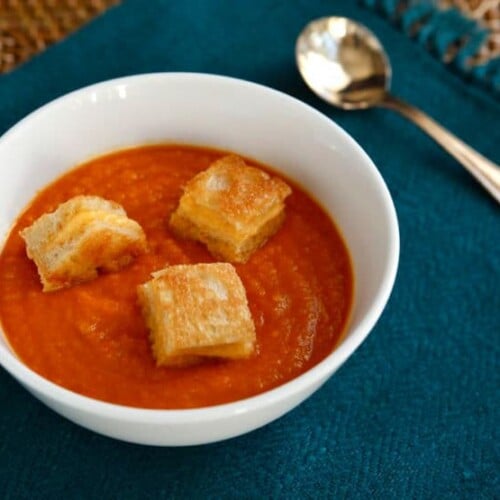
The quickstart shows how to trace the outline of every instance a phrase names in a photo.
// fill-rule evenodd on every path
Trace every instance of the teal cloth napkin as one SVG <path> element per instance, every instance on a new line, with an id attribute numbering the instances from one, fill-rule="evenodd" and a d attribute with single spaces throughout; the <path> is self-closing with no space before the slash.
<path id="1" fill-rule="evenodd" d="M 119 442 L 91 433 L 54 414 L 30 395 L 4 371 L 0 370 L 0 497 L 5 499 L 32 498 L 382 498 L 499 498 L 500 492 L 499 406 L 500 260 L 499 208 L 456 162 L 408 122 L 386 110 L 349 113 L 332 109 L 308 92 L 294 66 L 294 42 L 304 23 L 324 15 L 347 15 L 367 24 L 385 43 L 394 68 L 393 91 L 423 109 L 494 161 L 500 162 L 500 105 L 493 95 L 446 68 L 422 48 L 369 9 L 348 0 L 255 0 L 251 2 L 187 0 L 182 2 L 129 0 L 20 68 L 0 79 L 0 134 L 36 107 L 73 89 L 108 78 L 151 71 L 192 71 L 216 73 L 255 81 L 286 92 L 314 106 L 340 124 L 362 145 L 381 171 L 394 198 L 401 228 L 401 263 L 394 291 L 383 317 L 362 347 L 320 391 L 291 413 L 264 428 L 235 439 L 206 446 L 186 448 L 152 448 Z"/>

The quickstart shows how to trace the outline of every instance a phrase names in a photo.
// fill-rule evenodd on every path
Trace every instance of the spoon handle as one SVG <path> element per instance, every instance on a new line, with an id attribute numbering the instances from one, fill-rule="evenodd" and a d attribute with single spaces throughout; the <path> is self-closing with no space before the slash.
<path id="1" fill-rule="evenodd" d="M 500 204 L 500 167 L 483 156 L 440 125 L 425 113 L 403 101 L 389 94 L 381 101 L 380 105 L 387 108 L 395 110 L 418 126 L 430 136 L 442 147 L 464 166 Z"/>

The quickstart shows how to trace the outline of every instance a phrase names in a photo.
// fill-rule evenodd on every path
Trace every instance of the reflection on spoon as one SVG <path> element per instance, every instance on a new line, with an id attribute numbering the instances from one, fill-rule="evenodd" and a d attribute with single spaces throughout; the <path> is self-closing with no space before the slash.
<path id="1" fill-rule="evenodd" d="M 365 109 L 374 106 L 383 106 L 397 111 L 417 125 L 460 162 L 483 186 L 496 200 L 500 203 L 500 168 L 459 139 L 421 111 L 393 96 L 389 92 L 391 73 L 390 63 L 381 44 L 372 32 L 355 21 L 341 17 L 327 17 L 313 21 L 306 26 L 297 39 L 296 48 L 296 59 L 299 70 L 307 85 L 319 96 L 327 102 L 346 110 Z"/>

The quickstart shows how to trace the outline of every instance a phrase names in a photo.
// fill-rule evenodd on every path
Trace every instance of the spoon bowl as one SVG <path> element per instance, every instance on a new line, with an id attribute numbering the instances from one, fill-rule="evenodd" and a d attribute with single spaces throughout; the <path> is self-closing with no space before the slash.
<path id="1" fill-rule="evenodd" d="M 366 109 L 375 106 L 381 106 L 395 110 L 421 128 L 468 170 L 493 197 L 500 204 L 500 167 L 483 156 L 451 133 L 423 112 L 390 94 L 391 68 L 389 60 L 380 42 L 372 32 L 357 22 L 344 17 L 325 17 L 310 22 L 299 35 L 296 44 L 296 60 L 299 71 L 309 88 L 325 101 L 346 110 Z"/>
<path id="2" fill-rule="evenodd" d="M 391 74 L 390 63 L 381 44 L 372 32 L 363 26 L 342 17 L 327 17 L 313 21 L 306 26 L 297 40 L 296 47 L 296 58 L 299 70 L 306 83 L 315 93 L 328 102 L 344 109 L 365 109 L 379 103 L 385 96 L 390 86 Z"/>

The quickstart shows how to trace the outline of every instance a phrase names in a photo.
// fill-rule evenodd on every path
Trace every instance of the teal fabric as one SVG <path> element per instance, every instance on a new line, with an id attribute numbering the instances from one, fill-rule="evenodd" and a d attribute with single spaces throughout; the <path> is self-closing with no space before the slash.
<path id="1" fill-rule="evenodd" d="M 216 73 L 255 81 L 283 91 L 313 105 L 347 130 L 366 150 L 380 170 L 394 198 L 401 229 L 401 263 L 393 295 L 379 323 L 361 348 L 321 390 L 291 413 L 264 428 L 225 442 L 190 448 L 152 448 L 115 441 L 84 430 L 53 413 L 29 394 L 4 371 L 0 369 L 0 497 L 4 499 L 37 498 L 324 498 L 436 499 L 457 498 L 491 499 L 500 497 L 499 401 L 500 265 L 499 208 L 458 164 L 412 125 L 385 109 L 348 113 L 332 109 L 308 92 L 294 66 L 294 40 L 304 23 L 323 15 L 347 15 L 362 21 L 382 39 L 393 63 L 393 92 L 422 108 L 494 161 L 500 162 L 500 104 L 494 96 L 447 69 L 440 62 L 373 11 L 348 0 L 261 0 L 234 2 L 230 0 L 142 1 L 130 0 L 0 80 L 0 133 L 42 104 L 73 89 L 108 78 L 151 71 L 192 71 Z"/>

